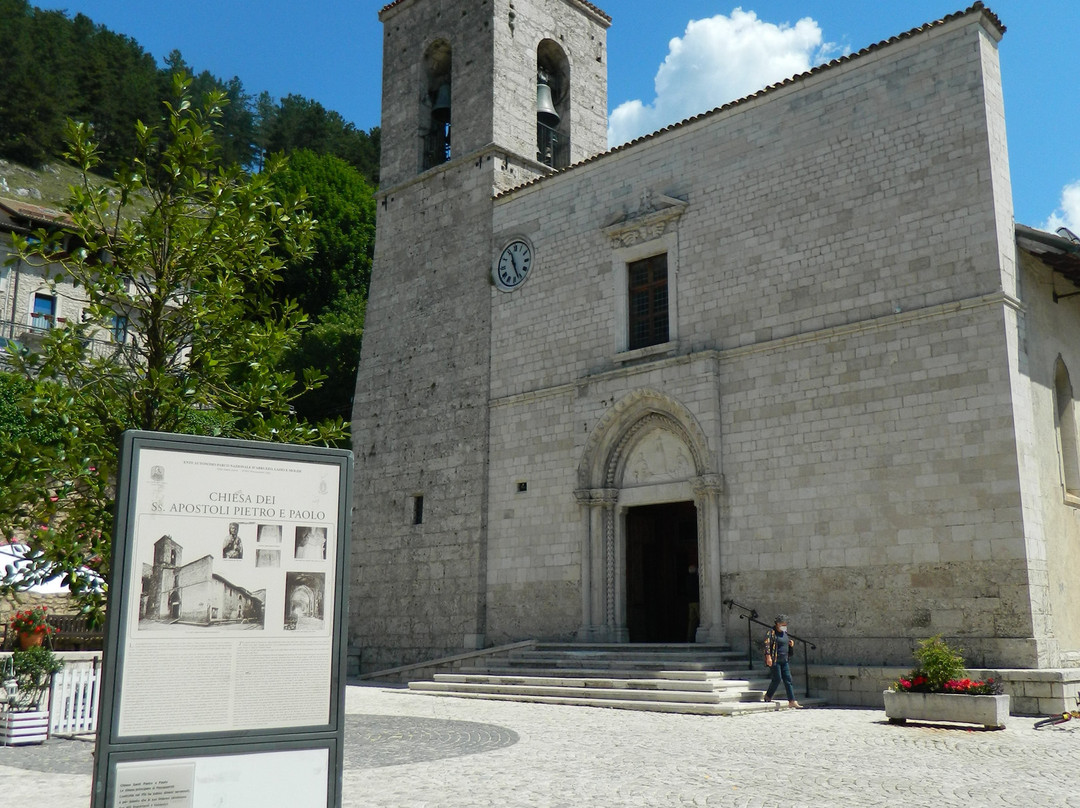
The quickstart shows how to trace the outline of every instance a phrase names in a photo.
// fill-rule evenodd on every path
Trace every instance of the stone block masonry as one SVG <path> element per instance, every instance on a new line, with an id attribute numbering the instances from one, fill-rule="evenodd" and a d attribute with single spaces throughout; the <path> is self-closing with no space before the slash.
<path id="1" fill-rule="evenodd" d="M 1062 493 L 1055 421 L 1055 367 L 1063 362 L 1080 375 L 1080 318 L 1074 305 L 1052 303 L 1053 276 L 1044 264 L 1017 261 L 997 52 L 1000 24 L 979 6 L 548 177 L 530 153 L 535 110 L 517 105 L 532 83 L 539 38 L 551 38 L 570 61 L 574 125 L 596 137 L 604 61 L 586 58 L 606 23 L 581 4 L 559 0 L 515 2 L 512 32 L 508 6 L 467 3 L 449 20 L 447 3 L 406 0 L 383 13 L 388 27 L 386 161 L 394 183 L 381 198 L 376 265 L 356 401 L 357 535 L 351 643 L 363 648 L 365 672 L 465 650 L 471 644 L 537 639 L 626 640 L 632 617 L 668 608 L 690 566 L 696 566 L 700 641 L 737 640 L 742 624 L 720 606 L 725 598 L 790 617 L 798 632 L 819 641 L 818 663 L 906 665 L 913 641 L 938 632 L 960 641 L 973 665 L 1051 668 L 1080 658 L 1080 600 L 1066 581 L 1080 545 L 1075 503 Z M 468 155 L 414 177 L 405 151 L 415 148 L 415 58 L 437 36 L 453 40 L 456 105 Z M 628 264 L 662 254 L 666 260 L 667 341 L 628 351 L 631 306 Z M 527 282 L 507 294 L 489 283 L 492 256 L 513 237 L 529 240 L 535 257 Z M 668 594 L 655 596 L 660 576 L 631 579 L 630 529 L 645 523 Z M 411 524 L 418 496 L 424 497 L 424 523 Z M 470 92 L 469 81 L 487 71 L 489 81 Z"/>

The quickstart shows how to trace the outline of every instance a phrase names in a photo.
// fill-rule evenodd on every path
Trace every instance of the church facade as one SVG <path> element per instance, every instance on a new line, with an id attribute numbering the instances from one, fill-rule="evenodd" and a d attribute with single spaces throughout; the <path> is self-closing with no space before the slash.
<path id="1" fill-rule="evenodd" d="M 916 639 L 939 633 L 962 644 L 971 665 L 1028 668 L 1080 665 L 1080 461 L 1071 377 L 1080 373 L 1079 251 L 1071 238 L 1014 225 L 997 46 L 1005 26 L 980 4 L 611 151 L 606 151 L 606 14 L 583 0 L 397 0 L 379 13 L 384 25 L 383 157 L 374 270 L 354 406 L 355 516 L 350 638 L 366 672 L 525 638 L 626 642 L 746 642 L 728 601 L 788 615 L 796 632 L 817 642 L 817 662 L 905 665 Z"/>

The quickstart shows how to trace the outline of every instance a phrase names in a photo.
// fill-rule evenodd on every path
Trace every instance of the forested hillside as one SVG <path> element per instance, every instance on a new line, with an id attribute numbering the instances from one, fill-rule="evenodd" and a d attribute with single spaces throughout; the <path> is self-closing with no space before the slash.
<path id="1" fill-rule="evenodd" d="M 339 417 L 349 421 L 373 251 L 375 214 L 373 188 L 378 183 L 379 129 L 365 132 L 316 101 L 295 94 L 276 100 L 264 92 L 253 97 L 238 76 L 225 80 L 188 64 L 175 49 L 160 66 L 133 38 L 113 32 L 82 14 L 70 18 L 62 12 L 40 10 L 24 0 L 0 0 L 0 159 L 8 161 L 0 178 L 0 192 L 25 188 L 33 199 L 44 199 L 47 204 L 67 195 L 61 187 L 70 172 L 56 167 L 66 149 L 65 126 L 68 119 L 87 125 L 102 159 L 93 171 L 109 179 L 138 153 L 137 121 L 153 126 L 162 122 L 175 91 L 174 75 L 183 72 L 193 77 L 189 92 L 196 100 L 217 89 L 229 97 L 215 131 L 220 164 L 260 174 L 269 155 L 282 152 L 290 157 L 289 166 L 277 179 L 282 192 L 307 192 L 306 208 L 316 220 L 313 255 L 287 263 L 271 295 L 277 301 L 295 300 L 308 317 L 308 327 L 297 331 L 291 350 L 280 361 L 300 378 L 304 367 L 314 367 L 327 376 L 325 387 L 296 401 L 297 415 L 314 421 Z M 44 191 L 33 187 L 35 175 L 57 187 Z"/>
<path id="2" fill-rule="evenodd" d="M 66 118 L 91 123 L 102 152 L 102 173 L 109 173 L 128 159 L 134 146 L 136 120 L 149 122 L 161 119 L 161 100 L 168 100 L 172 74 L 182 69 L 194 76 L 193 92 L 197 96 L 214 87 L 227 93 L 230 100 L 224 114 L 220 136 L 223 162 L 257 170 L 268 153 L 308 149 L 318 154 L 332 154 L 356 168 L 371 184 L 378 184 L 379 129 L 365 132 L 316 101 L 293 94 L 277 101 L 265 93 L 250 95 L 238 76 L 224 80 L 185 62 L 179 51 L 173 51 L 161 66 L 132 38 L 113 32 L 80 14 L 71 19 L 60 11 L 44 11 L 23 0 L 0 0 L 0 75 L 4 84 L 0 97 L 0 157 L 37 167 L 63 153 L 63 128 Z"/>

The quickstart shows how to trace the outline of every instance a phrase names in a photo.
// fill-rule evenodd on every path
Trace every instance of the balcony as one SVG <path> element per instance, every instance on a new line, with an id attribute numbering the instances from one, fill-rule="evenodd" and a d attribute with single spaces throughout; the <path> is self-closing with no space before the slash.
<path id="1" fill-rule="evenodd" d="M 54 317 L 42 315 L 33 315 L 31 325 L 4 320 L 0 322 L 0 368 L 7 369 L 11 364 L 7 346 L 13 346 L 18 352 L 35 352 L 40 350 L 45 338 L 54 326 Z M 83 342 L 91 359 L 116 357 L 120 354 L 131 350 L 132 346 L 109 339 L 85 338 Z"/>

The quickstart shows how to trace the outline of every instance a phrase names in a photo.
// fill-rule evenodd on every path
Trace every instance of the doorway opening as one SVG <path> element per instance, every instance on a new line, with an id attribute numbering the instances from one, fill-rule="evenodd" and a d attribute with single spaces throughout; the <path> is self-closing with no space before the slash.
<path id="1" fill-rule="evenodd" d="M 697 626 L 697 612 L 699 595 L 696 509 L 693 502 L 679 502 L 630 508 L 626 515 L 626 564 L 627 628 L 630 642 L 659 643 L 693 642 Z"/>

